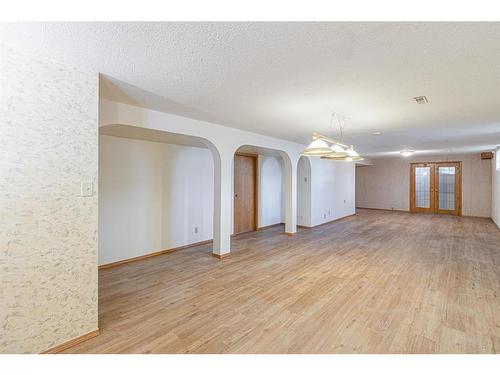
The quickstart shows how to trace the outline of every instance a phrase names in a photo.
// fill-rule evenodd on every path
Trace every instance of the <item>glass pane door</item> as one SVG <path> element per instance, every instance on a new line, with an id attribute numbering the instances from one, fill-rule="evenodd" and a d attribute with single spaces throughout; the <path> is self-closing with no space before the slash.
<path id="1" fill-rule="evenodd" d="M 438 166 L 438 210 L 444 210 L 455 211 L 455 182 L 456 168 L 453 166 L 448 166 L 444 167 Z"/>
<path id="2" fill-rule="evenodd" d="M 421 167 L 417 166 L 415 169 L 415 207 L 420 208 L 431 208 L 431 168 L 428 166 Z"/>
<path id="3" fill-rule="evenodd" d="M 461 215 L 461 162 L 423 162 L 410 164 L 410 212 L 416 212 L 437 213 L 442 214 Z"/>
<path id="4" fill-rule="evenodd" d="M 435 175 L 435 165 L 431 163 L 412 163 L 411 166 L 410 193 L 410 210 L 413 212 L 434 212 L 435 208 L 435 195 L 434 191 Z"/>
<path id="5" fill-rule="evenodd" d="M 436 197 L 437 201 L 436 208 L 436 212 L 439 213 L 457 215 L 461 216 L 461 167 L 460 162 L 442 162 L 436 164 Z"/>

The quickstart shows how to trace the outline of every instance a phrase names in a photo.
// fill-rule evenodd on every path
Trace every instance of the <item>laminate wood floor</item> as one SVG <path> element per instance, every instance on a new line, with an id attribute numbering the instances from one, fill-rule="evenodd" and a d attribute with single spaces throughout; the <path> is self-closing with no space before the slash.
<path id="1" fill-rule="evenodd" d="M 312 229 L 301 229 L 294 237 L 285 236 L 282 226 L 239 236 L 233 239 L 231 258 L 219 260 L 211 256 L 211 245 L 198 246 L 99 272 L 99 322 L 101 335 L 69 349 L 66 353 L 495 353 L 500 351 L 500 231 L 491 220 L 486 219 L 367 210 L 358 210 L 357 215 Z"/>

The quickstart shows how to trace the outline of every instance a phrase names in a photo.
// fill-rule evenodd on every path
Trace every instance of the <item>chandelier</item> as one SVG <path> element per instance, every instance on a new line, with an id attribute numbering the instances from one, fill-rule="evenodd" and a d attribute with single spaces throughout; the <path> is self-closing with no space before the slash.
<path id="1" fill-rule="evenodd" d="M 324 159 L 350 161 L 364 160 L 354 149 L 352 145 L 347 145 L 333 138 L 328 137 L 315 132 L 312 137 L 313 140 L 310 145 L 305 148 L 302 155 L 307 156 L 318 156 Z M 338 121 L 339 131 L 341 141 L 343 137 L 342 132 L 343 128 L 339 114 L 333 113 L 332 115 L 330 124 L 333 130 L 333 120 L 335 116 Z"/>

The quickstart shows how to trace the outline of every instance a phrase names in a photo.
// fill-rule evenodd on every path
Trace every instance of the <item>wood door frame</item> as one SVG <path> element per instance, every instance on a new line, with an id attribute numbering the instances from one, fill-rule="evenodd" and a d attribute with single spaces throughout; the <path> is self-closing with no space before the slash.
<path id="1" fill-rule="evenodd" d="M 411 162 L 409 166 L 410 184 L 410 192 L 409 196 L 410 198 L 410 212 L 423 212 L 441 214 L 449 214 L 458 216 L 462 216 L 462 161 L 431 161 L 429 162 Z M 455 204 L 456 209 L 454 213 L 447 210 L 438 210 L 439 193 L 438 166 L 450 166 L 454 166 L 457 168 L 456 173 Z M 413 167 L 424 167 L 429 166 L 431 170 L 430 182 L 431 186 L 431 201 L 429 210 L 415 207 L 415 196 L 414 181 L 415 177 L 413 171 Z"/>
<path id="2" fill-rule="evenodd" d="M 436 195 L 436 200 L 437 204 L 436 209 L 436 213 L 441 214 L 449 214 L 458 216 L 462 216 L 462 161 L 449 161 L 436 163 L 435 177 L 437 180 L 437 189 L 435 193 Z M 452 166 L 456 168 L 455 173 L 456 171 L 455 184 L 456 182 L 455 193 L 455 210 L 440 210 L 438 202 L 439 202 L 439 181 L 438 168 L 441 166 Z"/>
<path id="3" fill-rule="evenodd" d="M 435 212 L 434 186 L 435 182 L 435 172 L 434 174 L 435 167 L 434 163 L 428 162 L 414 162 L 410 164 L 410 212 L 418 212 L 431 213 Z M 413 171 L 417 167 L 430 167 L 430 185 L 431 189 L 430 194 L 430 204 L 429 208 L 423 208 L 415 206 L 415 190 L 414 186 L 415 180 L 415 175 Z"/>
<path id="4" fill-rule="evenodd" d="M 235 156 L 242 156 L 254 158 L 254 218 L 254 226 L 253 231 L 256 231 L 258 228 L 258 211 L 259 203 L 258 205 L 259 198 L 259 194 L 258 190 L 259 180 L 258 181 L 259 175 L 258 171 L 259 163 L 258 154 L 247 153 L 241 152 L 235 152 Z M 232 227 L 233 237 L 239 234 L 250 233 L 248 232 L 234 233 L 235 231 L 234 221 L 235 209 L 234 211 L 235 203 L 235 180 L 233 177 L 233 229 Z M 234 157 L 233 162 L 234 164 Z"/>

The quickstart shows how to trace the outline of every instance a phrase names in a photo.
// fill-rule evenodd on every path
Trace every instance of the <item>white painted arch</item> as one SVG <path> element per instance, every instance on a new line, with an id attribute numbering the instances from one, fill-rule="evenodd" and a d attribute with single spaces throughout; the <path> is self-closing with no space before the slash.
<path id="1" fill-rule="evenodd" d="M 295 233 L 297 223 L 296 219 L 297 215 L 297 169 L 298 159 L 300 156 L 300 152 L 298 156 L 282 149 L 277 149 L 255 145 L 247 144 L 241 146 L 234 152 L 246 152 L 258 154 L 260 155 L 281 157 L 283 164 L 283 180 L 284 194 L 285 216 L 285 232 L 289 234 Z M 300 151 L 304 147 L 302 145 Z"/>
<path id="2" fill-rule="evenodd" d="M 285 214 L 286 232 L 292 234 L 296 232 L 297 218 L 297 165 L 304 145 L 215 124 L 108 100 L 101 100 L 99 111 L 99 128 L 125 126 L 168 133 L 180 139 L 186 140 L 190 136 L 211 150 L 214 160 L 214 236 L 213 253 L 220 256 L 230 253 L 231 244 L 233 201 L 233 162 L 235 152 L 242 147 L 253 147 L 257 150 L 268 152 L 277 152 L 284 160 L 284 172 Z"/>

